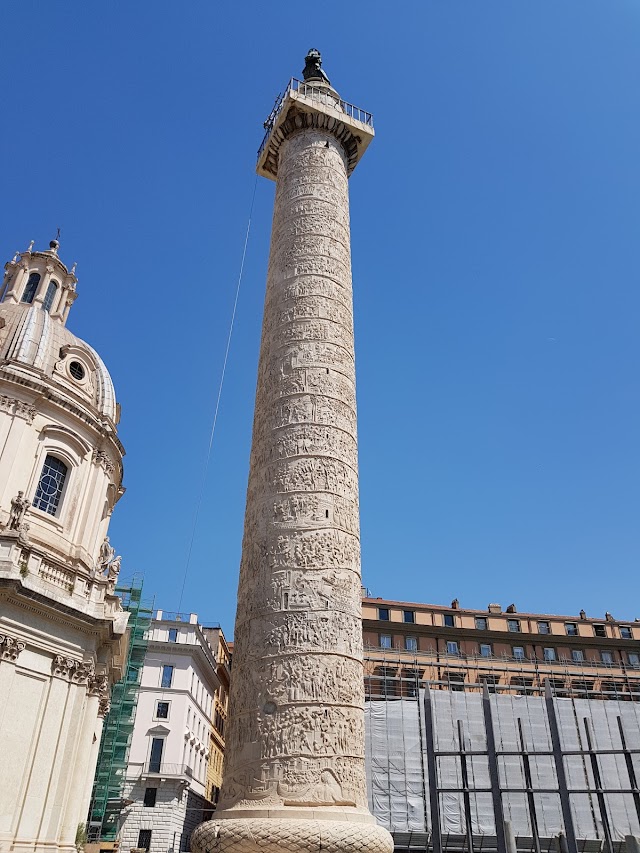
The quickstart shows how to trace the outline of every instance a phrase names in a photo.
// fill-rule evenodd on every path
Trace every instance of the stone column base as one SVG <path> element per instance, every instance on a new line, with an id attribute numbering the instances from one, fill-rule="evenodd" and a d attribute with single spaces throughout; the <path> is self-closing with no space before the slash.
<path id="1" fill-rule="evenodd" d="M 355 822 L 327 820 L 302 820 L 264 817 L 260 818 L 210 820 L 197 827 L 191 838 L 191 853 L 284 853 L 373 853 L 393 853 L 393 840 L 389 832 L 376 824 Z"/>

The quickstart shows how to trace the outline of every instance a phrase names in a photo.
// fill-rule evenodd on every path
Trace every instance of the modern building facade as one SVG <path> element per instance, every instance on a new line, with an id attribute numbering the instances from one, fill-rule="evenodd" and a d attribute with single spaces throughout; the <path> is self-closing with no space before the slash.
<path id="1" fill-rule="evenodd" d="M 30 247 L 7 263 L 0 293 L 0 757 L 0 851 L 74 851 L 78 828 L 85 825 L 104 715 L 108 709 L 111 685 L 123 676 L 127 619 L 115 590 L 121 560 L 109 543 L 107 533 L 113 509 L 122 492 L 124 450 L 117 436 L 119 411 L 111 378 L 97 351 L 68 330 L 66 323 L 76 295 L 75 266 L 69 270 L 58 256 L 59 244 L 55 239 L 44 252 Z"/>
<path id="2" fill-rule="evenodd" d="M 219 687 L 217 651 L 209 641 L 210 630 L 199 624 L 196 614 L 169 613 L 158 610 L 151 624 L 148 644 L 141 672 L 136 713 L 123 798 L 130 801 L 120 833 L 120 848 L 142 848 L 154 853 L 187 850 L 190 835 L 194 827 L 210 816 L 214 805 L 207 797 L 207 768 L 210 757 L 210 736 L 215 710 L 215 694 Z"/>

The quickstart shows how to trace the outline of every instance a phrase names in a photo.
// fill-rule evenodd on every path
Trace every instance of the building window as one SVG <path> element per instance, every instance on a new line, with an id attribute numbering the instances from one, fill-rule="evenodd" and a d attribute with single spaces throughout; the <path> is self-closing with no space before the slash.
<path id="1" fill-rule="evenodd" d="M 519 660 L 525 660 L 525 652 L 524 647 L 514 646 L 512 649 L 512 655 L 514 659 Z"/>
<path id="2" fill-rule="evenodd" d="M 550 634 L 551 632 L 550 626 L 550 622 L 546 620 L 541 620 L 537 622 L 538 628 L 538 634 Z"/>
<path id="3" fill-rule="evenodd" d="M 499 682 L 499 677 L 495 675 L 489 674 L 481 674 L 480 677 L 480 682 L 484 685 L 486 685 L 489 693 L 496 693 Z"/>
<path id="4" fill-rule="evenodd" d="M 551 662 L 557 660 L 556 652 L 555 648 L 550 648 L 548 647 L 543 649 L 543 660 Z"/>
<path id="5" fill-rule="evenodd" d="M 416 698 L 418 695 L 419 685 L 421 674 L 420 670 L 414 669 L 404 669 L 401 671 L 402 685 L 402 695 L 408 698 Z"/>
<path id="6" fill-rule="evenodd" d="M 519 633 L 521 630 L 520 624 L 520 620 L 516 619 L 507 619 L 508 632 L 514 632 Z"/>
<path id="7" fill-rule="evenodd" d="M 68 472 L 67 466 L 57 458 L 48 454 L 45 460 L 33 503 L 34 506 L 54 516 L 57 515 L 58 508 Z"/>
<path id="8" fill-rule="evenodd" d="M 619 629 L 621 638 L 624 639 L 629 640 L 633 639 L 632 630 L 629 626 L 620 626 Z"/>
<path id="9" fill-rule="evenodd" d="M 169 709 L 170 703 L 167 701 L 158 701 L 156 705 L 156 719 L 165 719 L 165 720 L 169 718 Z"/>
<path id="10" fill-rule="evenodd" d="M 378 619 L 381 621 L 389 621 L 390 619 L 389 608 L 379 607 L 378 610 Z"/>
<path id="11" fill-rule="evenodd" d="M 580 649 L 572 649 L 571 652 L 571 658 L 573 662 L 578 663 L 583 662 L 585 659 L 584 655 L 584 651 Z"/>
<path id="12" fill-rule="evenodd" d="M 156 804 L 157 792 L 157 788 L 145 788 L 144 798 L 143 802 L 145 807 L 153 808 Z"/>
<path id="13" fill-rule="evenodd" d="M 533 678 L 522 676 L 512 676 L 509 683 L 516 688 L 519 693 L 523 693 L 526 695 L 533 695 L 534 691 L 533 684 Z"/>
<path id="14" fill-rule="evenodd" d="M 577 623 L 567 622 L 565 625 L 565 631 L 568 636 L 578 636 L 578 628 Z"/>
<path id="15" fill-rule="evenodd" d="M 488 630 L 488 621 L 486 617 L 475 617 L 475 626 L 477 630 Z"/>
<path id="16" fill-rule="evenodd" d="M 392 649 L 392 639 L 390 635 L 380 635 L 379 638 L 380 647 L 386 649 Z"/>
<path id="17" fill-rule="evenodd" d="M 560 698 L 565 698 L 569 695 L 566 689 L 566 684 L 564 679 L 556 678 L 549 679 L 549 683 L 553 691 L 554 695 Z"/>
<path id="18" fill-rule="evenodd" d="M 48 285 L 42 307 L 45 311 L 49 312 L 50 311 L 58 288 L 58 284 L 55 280 L 51 280 Z"/>
<path id="19" fill-rule="evenodd" d="M 151 845 L 151 841 L 152 831 L 147 829 L 139 829 L 137 848 L 142 849 L 149 850 Z"/>
<path id="20" fill-rule="evenodd" d="M 85 376 L 85 370 L 82 364 L 75 360 L 70 362 L 69 367 L 69 373 L 71 374 L 72 378 L 79 382 L 83 380 Z"/>
<path id="21" fill-rule="evenodd" d="M 491 644 L 487 643 L 482 643 L 479 645 L 480 655 L 483 657 L 492 657 L 493 652 Z"/>
<path id="22" fill-rule="evenodd" d="M 451 627 L 451 628 L 455 627 L 455 618 L 453 614 L 444 614 L 443 616 L 444 622 L 444 626 L 447 627 Z"/>
<path id="23" fill-rule="evenodd" d="M 149 772 L 160 772 L 164 743 L 164 738 L 153 738 L 152 741 L 149 762 Z"/>
<path id="24" fill-rule="evenodd" d="M 178 631 L 176 628 L 169 628 L 168 633 L 168 641 L 173 643 L 177 643 Z"/>
<path id="25" fill-rule="evenodd" d="M 607 636 L 606 630 L 606 626 L 603 624 L 593 624 L 594 635 L 597 637 L 603 637 L 603 638 Z"/>
<path id="26" fill-rule="evenodd" d="M 174 668 L 172 665 L 165 665 L 162 667 L 161 688 L 170 688 L 172 685 L 172 683 Z"/>
<path id="27" fill-rule="evenodd" d="M 465 678 L 464 673 L 452 672 L 444 672 L 442 676 L 443 680 L 447 682 L 448 689 L 454 692 L 463 692 L 465 688 L 464 682 Z"/>
<path id="28" fill-rule="evenodd" d="M 601 661 L 605 664 L 609 664 L 609 665 L 613 664 L 613 653 L 610 651 L 601 651 L 600 653 L 601 657 Z"/>
<path id="29" fill-rule="evenodd" d="M 593 690 L 594 683 L 592 680 L 578 679 L 571 682 L 572 689 L 576 692 L 588 694 L 589 692 Z"/>
<path id="30" fill-rule="evenodd" d="M 415 623 L 415 612 L 410 610 L 404 610 L 403 613 L 403 622 L 411 624 Z"/>
<path id="31" fill-rule="evenodd" d="M 412 636 L 406 636 L 405 639 L 405 649 L 408 651 L 418 651 L 418 645 L 417 638 Z"/>
<path id="32" fill-rule="evenodd" d="M 32 303 L 40 281 L 42 277 L 37 273 L 34 272 L 30 274 L 21 299 L 22 303 Z"/>
<path id="33" fill-rule="evenodd" d="M 459 646 L 457 641 L 447 641 L 446 647 L 448 654 L 457 655 L 459 654 Z"/>
<path id="34" fill-rule="evenodd" d="M 636 653 L 629 652 L 627 653 L 629 665 L 633 667 L 640 667 L 640 654 Z"/>

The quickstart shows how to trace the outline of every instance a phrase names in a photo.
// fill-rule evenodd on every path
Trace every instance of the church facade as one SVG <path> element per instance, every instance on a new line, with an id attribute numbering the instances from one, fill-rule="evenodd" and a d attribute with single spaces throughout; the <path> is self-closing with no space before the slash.
<path id="1" fill-rule="evenodd" d="M 117 436 L 119 413 L 111 377 L 97 352 L 67 329 L 66 322 L 76 296 L 75 267 L 70 269 L 58 258 L 59 243 L 54 239 L 45 251 L 34 251 L 33 244 L 6 264 L 0 296 L 0 756 L 0 851 L 75 851 L 76 837 L 86 818 L 104 714 L 108 711 L 111 684 L 121 677 L 125 662 L 127 617 L 114 591 L 121 559 L 110 545 L 107 532 L 113 508 L 123 492 L 122 483 L 124 449 Z"/>

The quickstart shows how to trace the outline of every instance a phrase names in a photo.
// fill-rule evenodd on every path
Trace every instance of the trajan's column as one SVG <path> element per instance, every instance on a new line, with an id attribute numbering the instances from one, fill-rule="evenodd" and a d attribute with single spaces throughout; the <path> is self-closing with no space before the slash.
<path id="1" fill-rule="evenodd" d="M 214 819 L 198 827 L 191 840 L 194 853 L 275 853 L 282 850 L 310 853 L 391 853 L 394 844 L 388 832 L 377 826 L 367 807 L 364 759 L 363 682 L 356 411 L 348 179 L 374 134 L 370 115 L 340 100 L 322 69 L 318 51 L 307 54 L 302 82 L 293 79 L 266 122 L 267 134 L 259 155 L 257 173 L 277 181 L 260 356 L 235 634 L 229 729 L 221 800 Z"/>

